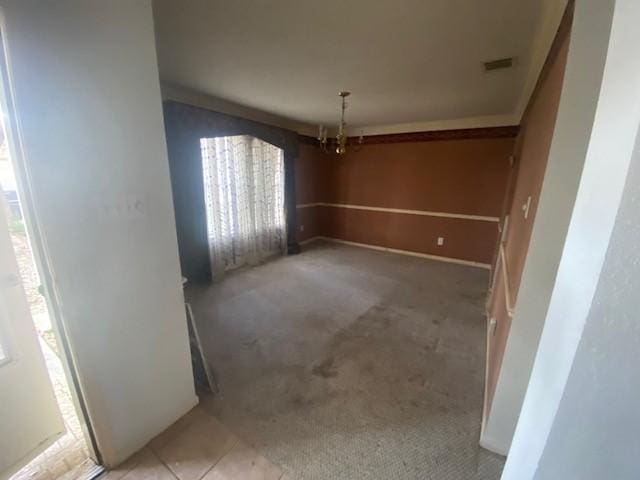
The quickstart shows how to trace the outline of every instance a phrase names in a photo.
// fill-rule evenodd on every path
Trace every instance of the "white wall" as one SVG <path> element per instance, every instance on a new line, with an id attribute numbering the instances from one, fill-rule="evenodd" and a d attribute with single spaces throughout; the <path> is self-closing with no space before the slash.
<path id="1" fill-rule="evenodd" d="M 593 129 L 608 49 L 614 0 L 582 0 L 576 3 L 562 93 L 544 181 L 514 315 L 493 400 L 481 441 L 482 445 L 504 455 L 509 450 L 523 402 L 557 275 L 567 235 Z M 603 202 L 601 206 L 612 223 L 616 204 Z M 591 301 L 585 297 L 587 307 Z M 612 144 L 617 140 L 611 137 Z"/>
<path id="2" fill-rule="evenodd" d="M 621 480 L 636 480 L 640 475 L 638 456 L 640 449 L 640 410 L 637 405 L 640 398 L 640 329 L 638 325 L 638 293 L 640 289 L 640 168 L 640 142 L 637 142 L 633 159 L 619 211 L 600 279 L 573 363 L 572 368 L 535 476 L 539 479 L 567 479 L 598 480 L 606 478 Z"/>
<path id="3" fill-rule="evenodd" d="M 625 331 L 637 331 L 637 300 L 633 298 L 634 266 L 629 264 L 618 277 L 602 276 L 600 303 L 592 304 L 615 222 L 619 224 L 619 243 L 610 254 L 610 262 L 633 261 L 633 236 L 633 226 L 637 221 L 637 210 L 623 209 L 623 215 L 616 220 L 640 120 L 640 57 L 637 53 L 640 37 L 637 21 L 640 16 L 640 3 L 635 0 L 584 0 L 577 2 L 568 70 L 570 77 L 565 86 L 566 96 L 561 104 L 550 161 L 570 163 L 578 161 L 579 148 L 585 144 L 584 165 L 571 215 L 534 365 L 502 479 L 561 478 L 627 478 L 632 464 L 637 464 L 637 454 L 625 440 L 629 435 L 624 422 L 637 423 L 637 396 L 626 385 L 636 374 L 637 354 L 631 337 L 619 343 Z M 588 67 L 599 68 L 599 47 L 605 39 L 607 45 L 605 66 L 600 88 L 595 97 L 574 97 L 569 93 L 578 87 Z M 575 105 L 567 105 L 567 98 L 583 104 L 598 100 L 590 134 L 587 138 L 570 135 L 581 118 L 572 115 L 580 111 Z M 553 174 L 555 170 L 547 171 L 543 193 L 543 206 L 537 216 L 547 222 L 562 212 L 562 204 L 549 203 L 551 189 L 564 187 Z M 538 235 L 530 251 L 527 264 L 548 262 L 546 248 L 552 251 L 556 246 Z M 555 452 L 549 434 L 553 427 L 556 432 L 556 444 L 565 448 Z M 628 298 L 626 303 L 605 294 L 610 290 Z M 543 452 L 550 454 L 543 470 L 538 471 Z M 603 418 L 595 417 L 615 407 L 621 408 Z M 564 393 L 563 416 L 556 417 Z M 606 404 L 611 395 L 618 396 L 617 404 Z M 610 456 L 613 451 L 619 451 L 620 462 Z M 629 194 L 629 203 L 633 203 L 634 186 Z M 583 346 L 577 359 L 576 351 L 581 341 Z M 592 325 L 584 329 L 589 315 Z M 567 464 L 577 468 L 564 469 Z M 562 470 L 566 475 L 554 475 Z M 565 437 L 558 443 L 558 435 Z M 535 298 L 535 292 L 526 292 Z"/>
<path id="4" fill-rule="evenodd" d="M 178 260 L 177 245 L 164 132 L 150 1 L 101 0 L 46 2 L 27 0 L 2 0 L 3 30 L 24 155 L 37 214 L 75 361 L 102 454 L 110 466 L 123 460 L 197 403 L 192 376 Z"/>

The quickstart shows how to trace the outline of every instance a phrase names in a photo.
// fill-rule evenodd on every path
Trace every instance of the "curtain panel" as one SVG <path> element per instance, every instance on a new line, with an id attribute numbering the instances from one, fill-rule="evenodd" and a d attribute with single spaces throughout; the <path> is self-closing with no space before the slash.
<path id="1" fill-rule="evenodd" d="M 298 135 L 291 131 L 173 101 L 164 101 L 163 106 L 168 154 L 181 268 L 184 276 L 194 282 L 208 282 L 211 278 L 211 267 L 206 216 L 201 149 L 200 140 L 204 138 L 212 138 L 241 135 L 250 135 L 282 149 L 284 160 L 284 191 L 286 210 L 286 233 L 287 253 L 292 254 L 300 251 L 296 238 L 295 160 L 298 156 Z"/>
<path id="2" fill-rule="evenodd" d="M 286 242 L 284 191 L 284 165 L 283 150 L 259 139 L 246 135 L 201 139 L 202 162 L 210 260 L 213 279 L 221 277 L 225 271 L 245 265 L 254 265 L 274 255 L 284 253 Z"/>

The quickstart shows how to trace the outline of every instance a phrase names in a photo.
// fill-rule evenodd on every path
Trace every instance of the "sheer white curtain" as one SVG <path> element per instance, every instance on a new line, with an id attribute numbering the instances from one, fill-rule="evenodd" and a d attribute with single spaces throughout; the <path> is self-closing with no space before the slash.
<path id="1" fill-rule="evenodd" d="M 205 199 L 210 257 L 213 278 L 218 277 L 226 270 L 249 264 L 254 264 L 272 255 L 284 252 L 286 243 L 286 230 L 284 206 L 284 165 L 283 150 L 259 139 L 246 135 L 201 139 Z"/>

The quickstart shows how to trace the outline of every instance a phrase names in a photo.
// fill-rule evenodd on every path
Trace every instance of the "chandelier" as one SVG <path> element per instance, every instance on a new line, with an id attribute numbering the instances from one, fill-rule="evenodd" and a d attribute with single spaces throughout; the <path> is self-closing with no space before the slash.
<path id="1" fill-rule="evenodd" d="M 336 135 L 335 139 L 328 140 L 328 129 L 322 125 L 319 126 L 319 134 L 317 138 L 321 147 L 326 153 L 330 153 L 335 145 L 335 152 L 339 155 L 344 155 L 347 150 L 348 137 L 345 133 L 346 122 L 345 121 L 346 99 L 351 93 L 347 91 L 342 91 L 338 93 L 341 98 L 341 117 L 337 135 Z M 363 135 L 361 134 L 358 140 L 358 146 L 352 150 L 359 151 L 363 143 Z"/>

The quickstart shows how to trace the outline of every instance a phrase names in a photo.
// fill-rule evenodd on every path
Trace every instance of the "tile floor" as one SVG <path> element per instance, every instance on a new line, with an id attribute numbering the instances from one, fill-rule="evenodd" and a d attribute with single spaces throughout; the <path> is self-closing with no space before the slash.
<path id="1" fill-rule="evenodd" d="M 100 480 L 240 480 L 289 480 L 290 478 L 283 470 L 259 454 L 253 448 L 242 441 L 202 407 L 196 407 L 119 467 L 106 473 Z"/>

